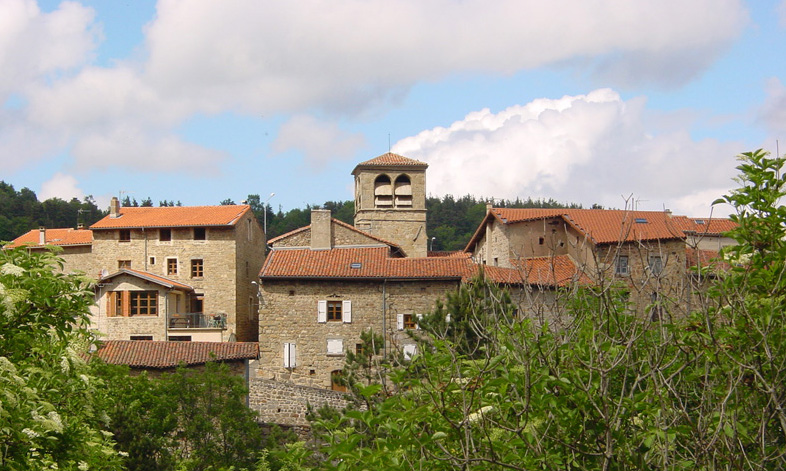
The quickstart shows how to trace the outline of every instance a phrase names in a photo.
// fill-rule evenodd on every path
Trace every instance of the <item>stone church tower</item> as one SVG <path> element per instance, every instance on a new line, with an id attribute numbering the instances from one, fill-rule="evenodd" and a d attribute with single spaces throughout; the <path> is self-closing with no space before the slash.
<path id="1" fill-rule="evenodd" d="M 358 164 L 352 172 L 355 178 L 355 227 L 378 237 L 397 244 L 403 249 L 407 257 L 426 257 L 428 238 L 426 232 L 426 163 L 391 153 L 387 153 L 378 157 Z"/>

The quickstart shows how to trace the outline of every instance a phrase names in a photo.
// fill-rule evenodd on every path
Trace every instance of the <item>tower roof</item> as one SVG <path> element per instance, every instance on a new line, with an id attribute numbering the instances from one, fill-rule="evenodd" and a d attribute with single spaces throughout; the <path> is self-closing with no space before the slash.
<path id="1" fill-rule="evenodd" d="M 359 163 L 352 172 L 354 175 L 360 168 L 392 168 L 399 167 L 416 168 L 425 170 L 428 166 L 426 163 L 389 152 L 387 153 L 372 159 Z"/>

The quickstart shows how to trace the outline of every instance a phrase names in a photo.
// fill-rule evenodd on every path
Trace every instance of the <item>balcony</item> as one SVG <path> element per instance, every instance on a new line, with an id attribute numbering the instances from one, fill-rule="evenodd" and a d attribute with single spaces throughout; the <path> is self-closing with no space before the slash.
<path id="1" fill-rule="evenodd" d="M 168 328 L 173 329 L 226 329 L 226 314 L 218 314 L 212 315 L 199 312 L 197 313 L 189 313 L 175 314 L 170 316 L 168 322 Z"/>

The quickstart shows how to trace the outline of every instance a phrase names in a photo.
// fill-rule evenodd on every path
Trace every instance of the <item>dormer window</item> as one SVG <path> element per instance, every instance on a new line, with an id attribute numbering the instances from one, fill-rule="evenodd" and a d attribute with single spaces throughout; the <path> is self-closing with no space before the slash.
<path id="1" fill-rule="evenodd" d="M 386 175 L 381 175 L 374 181 L 374 185 L 375 207 L 393 207 L 393 190 L 390 178 Z"/>

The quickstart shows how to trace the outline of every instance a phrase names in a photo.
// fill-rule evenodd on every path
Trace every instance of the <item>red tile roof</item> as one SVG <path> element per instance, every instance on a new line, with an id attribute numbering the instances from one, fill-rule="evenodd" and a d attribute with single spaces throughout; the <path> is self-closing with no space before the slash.
<path id="1" fill-rule="evenodd" d="M 118 271 L 100 278 L 99 283 L 103 282 L 120 275 L 128 275 L 147 280 L 171 289 L 179 289 L 185 291 L 194 291 L 193 287 L 152 273 L 127 268 L 123 268 Z"/>
<path id="2" fill-rule="evenodd" d="M 181 364 L 190 365 L 198 365 L 213 361 L 225 361 L 255 359 L 259 358 L 259 348 L 257 342 L 187 342 L 112 340 L 102 342 L 94 355 L 110 364 L 127 365 L 131 367 L 159 369 L 176 367 Z"/>
<path id="3" fill-rule="evenodd" d="M 92 245 L 92 231 L 88 229 L 56 228 L 54 229 L 46 229 L 45 233 L 46 245 L 66 246 L 83 245 Z M 40 229 L 34 229 L 17 238 L 5 247 L 11 248 L 24 245 L 35 246 L 40 246 L 39 242 L 40 238 Z"/>
<path id="4" fill-rule="evenodd" d="M 738 224 L 730 219 L 726 218 L 690 218 L 683 216 L 675 216 L 674 219 L 676 225 L 686 233 L 691 234 L 717 236 L 721 235 L 736 228 Z"/>
<path id="5" fill-rule="evenodd" d="M 669 213 L 654 211 L 639 211 L 586 209 L 492 208 L 476 231 L 465 250 L 469 251 L 484 236 L 486 223 L 493 217 L 504 224 L 509 224 L 553 218 L 559 218 L 586 236 L 596 244 L 653 240 L 684 239 L 684 233 Z"/>
<path id="6" fill-rule="evenodd" d="M 482 267 L 467 257 L 391 258 L 387 248 L 367 247 L 369 248 L 334 248 L 330 250 L 290 249 L 275 249 L 271 251 L 260 274 L 261 280 L 292 279 L 410 279 L 415 280 L 432 279 L 466 281 L 476 275 Z M 524 283 L 542 285 L 565 285 L 574 280 L 584 283 L 588 279 L 577 274 L 578 270 L 568 256 L 538 259 L 515 268 L 506 268 L 482 266 L 486 274 L 492 281 L 508 284 Z M 554 269 L 547 269 L 546 265 L 554 261 Z"/>
<path id="7" fill-rule="evenodd" d="M 373 159 L 362 162 L 358 164 L 353 171 L 353 175 L 357 169 L 363 167 L 395 167 L 402 166 L 427 168 L 429 164 L 389 152 Z"/>
<path id="8" fill-rule="evenodd" d="M 251 210 L 249 205 L 221 205 L 219 206 L 168 207 L 126 207 L 120 208 L 120 216 L 114 218 L 107 216 L 92 225 L 90 229 L 106 229 L 156 227 L 194 227 L 217 226 L 234 226 L 241 217 Z"/>

